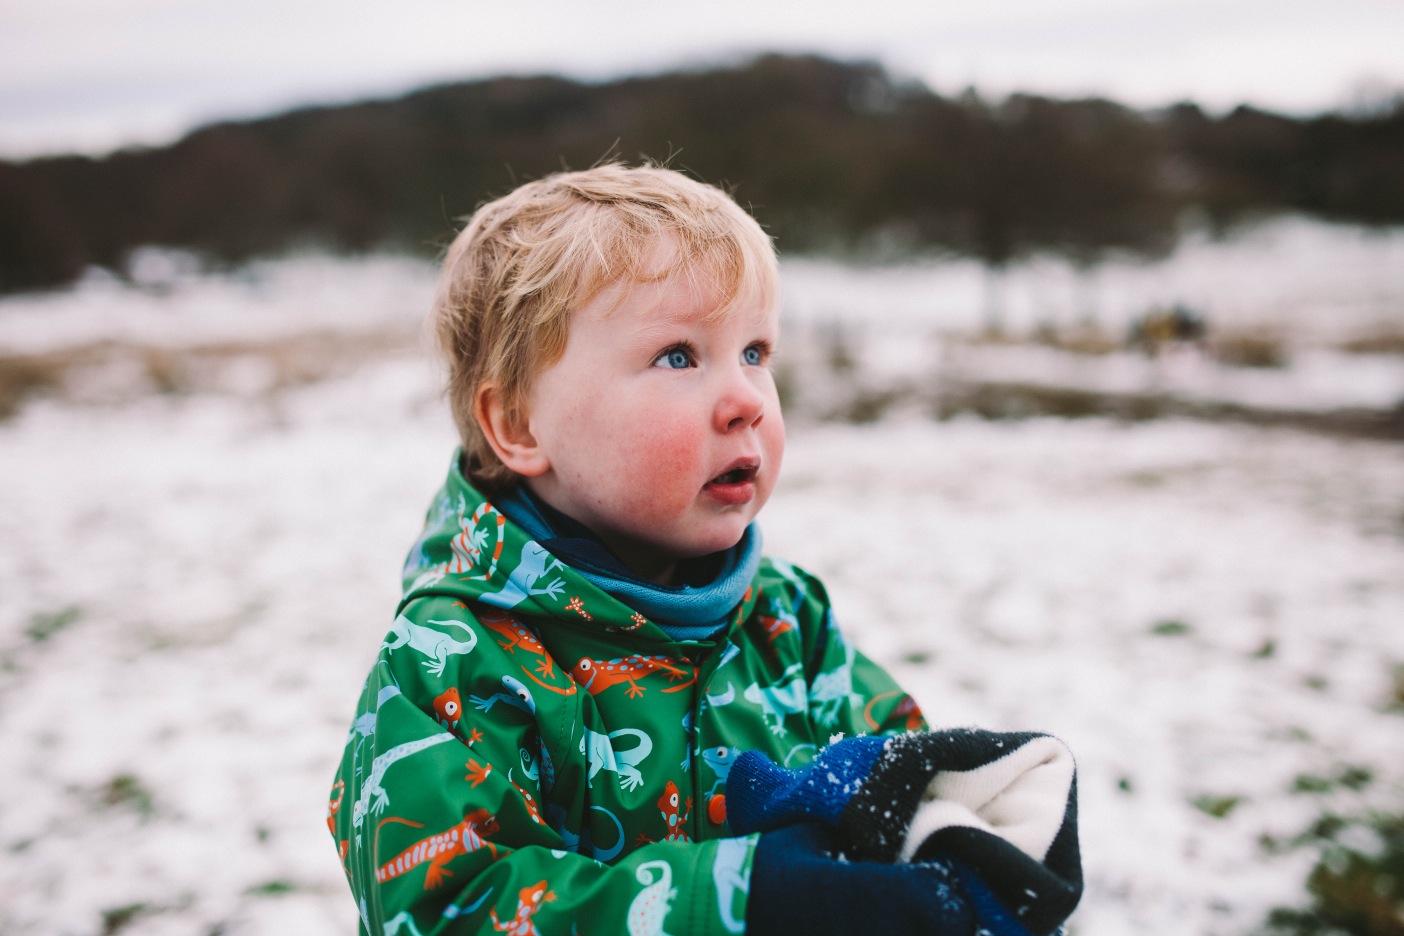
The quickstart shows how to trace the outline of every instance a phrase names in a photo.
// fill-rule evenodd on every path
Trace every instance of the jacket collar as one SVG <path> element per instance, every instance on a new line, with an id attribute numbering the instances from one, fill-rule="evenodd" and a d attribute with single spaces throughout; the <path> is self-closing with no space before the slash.
<path id="1" fill-rule="evenodd" d="M 542 542 L 540 534 L 554 532 L 518 508 L 509 496 L 501 506 L 491 502 L 465 478 L 456 452 L 446 480 L 427 513 L 424 533 L 411 550 L 403 571 L 404 594 L 399 607 L 417 598 L 437 595 L 491 605 L 531 617 L 544 617 L 579 628 L 632 635 L 652 643 L 698 638 L 696 631 L 669 634 L 665 627 L 733 627 L 748 616 L 756 598 L 753 582 L 761 557 L 759 530 L 752 524 L 739 544 L 718 559 L 719 571 L 709 584 L 668 587 L 610 575 L 608 568 L 589 563 L 567 565 L 553 547 L 569 537 L 554 536 Z"/>

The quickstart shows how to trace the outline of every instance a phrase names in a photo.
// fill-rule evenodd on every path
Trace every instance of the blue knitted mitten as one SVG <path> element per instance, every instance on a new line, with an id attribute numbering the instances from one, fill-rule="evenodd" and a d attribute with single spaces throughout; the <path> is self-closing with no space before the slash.
<path id="1" fill-rule="evenodd" d="M 931 936 L 970 936 L 983 928 L 993 936 L 1030 936 L 1024 928 L 1003 917 L 989 923 L 980 917 L 978 904 L 968 896 L 963 882 L 952 868 L 939 864 L 891 864 L 838 860 L 840 845 L 833 829 L 809 821 L 762 834 L 754 856 L 746 915 L 746 931 L 749 936 L 850 936 L 879 929 L 896 934 L 922 933 Z"/>
<path id="2" fill-rule="evenodd" d="M 938 862 L 955 869 L 978 909 L 981 925 L 995 929 L 993 916 L 1007 916 L 1036 933 L 1051 933 L 1071 913 L 1081 895 L 1082 883 L 1076 828 L 1076 788 L 1071 756 L 1060 742 L 1046 735 L 961 729 L 894 736 L 844 739 L 822 750 L 809 766 L 795 771 L 780 767 L 758 752 L 745 752 L 733 765 L 728 782 L 728 814 L 733 830 L 742 834 L 776 829 L 800 822 L 820 822 L 836 831 L 845 855 L 866 862 Z"/>
<path id="3" fill-rule="evenodd" d="M 842 814 L 882 757 L 889 738 L 865 736 L 842 740 L 821 750 L 808 767 L 798 770 L 780 767 L 759 751 L 748 751 L 740 755 L 732 766 L 727 785 L 727 815 L 733 830 L 740 834 L 772 829 L 807 820 L 815 820 L 837 828 Z"/>

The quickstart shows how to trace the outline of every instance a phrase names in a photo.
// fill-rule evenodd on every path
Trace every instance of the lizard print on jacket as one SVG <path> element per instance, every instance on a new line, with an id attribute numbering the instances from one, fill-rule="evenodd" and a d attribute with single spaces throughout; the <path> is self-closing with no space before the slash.
<path id="1" fill-rule="evenodd" d="M 497 831 L 496 819 L 484 809 L 478 809 L 447 831 L 431 835 L 415 843 L 394 859 L 376 870 L 376 881 L 383 882 L 409 872 L 425 862 L 429 862 L 424 886 L 428 889 L 437 888 L 450 873 L 445 865 L 458 855 L 466 855 L 486 846 L 496 859 L 498 848 L 485 837 Z M 392 821 L 420 828 L 421 824 L 394 817 L 381 820 L 381 826 Z"/>
<path id="2" fill-rule="evenodd" d="M 838 634 L 821 583 L 791 565 L 764 561 L 723 631 L 708 640 L 675 640 L 654 622 L 605 592 L 529 538 L 468 483 L 454 466 L 403 571 L 404 592 L 353 715 L 326 817 L 366 933 L 570 933 L 574 922 L 590 919 L 594 936 L 680 933 L 734 936 L 743 924 L 756 836 L 734 836 L 720 807 L 736 751 L 758 750 L 787 765 L 806 763 L 833 733 L 892 733 L 922 723 L 914 705 L 886 674 Z"/>
<path id="3" fill-rule="evenodd" d="M 571 675 L 579 685 L 592 695 L 597 695 L 617 685 L 627 684 L 626 694 L 631 698 L 642 696 L 646 690 L 637 681 L 650 674 L 662 671 L 671 683 L 688 677 L 688 664 L 666 656 L 645 656 L 636 654 L 605 661 L 583 658 L 571 669 Z M 692 685 L 691 680 L 661 691 L 666 692 L 680 691 Z"/>

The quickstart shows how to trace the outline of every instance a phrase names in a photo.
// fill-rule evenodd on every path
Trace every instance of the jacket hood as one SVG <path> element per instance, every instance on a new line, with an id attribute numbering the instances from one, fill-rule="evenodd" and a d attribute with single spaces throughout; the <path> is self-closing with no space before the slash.
<path id="1" fill-rule="evenodd" d="M 429 596 L 452 597 L 464 603 L 482 603 L 528 617 L 552 619 L 575 628 L 616 634 L 625 633 L 647 642 L 674 643 L 674 639 L 648 617 L 609 594 L 546 549 L 512 521 L 469 482 L 460 469 L 460 460 L 456 452 L 444 484 L 431 503 L 423 534 L 411 550 L 401 575 L 404 591 L 400 609 L 413 600 Z M 749 614 L 756 597 L 753 586 L 730 616 L 730 627 L 736 626 Z"/>

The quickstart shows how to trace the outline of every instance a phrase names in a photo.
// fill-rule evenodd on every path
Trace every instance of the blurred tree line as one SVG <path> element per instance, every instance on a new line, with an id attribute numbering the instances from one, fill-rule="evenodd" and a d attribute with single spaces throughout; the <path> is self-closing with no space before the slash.
<path id="1" fill-rule="evenodd" d="M 919 85 L 895 82 L 880 66 L 768 55 L 741 67 L 586 84 L 555 77 L 508 77 L 429 88 L 392 100 L 303 109 L 263 119 L 206 126 L 168 147 L 0 163 L 0 291 L 63 285 L 94 264 L 121 272 L 132 250 L 144 244 L 184 248 L 225 263 L 305 245 L 353 251 L 387 248 L 436 254 L 475 206 L 525 180 L 562 168 L 586 168 L 608 155 L 659 159 L 731 189 L 789 252 L 824 251 L 879 257 L 935 248 L 976 256 L 996 268 L 1032 250 L 1053 250 L 1090 265 L 1111 249 L 1154 255 L 1172 247 L 1184 209 L 1195 205 L 1219 225 L 1251 213 L 1294 209 L 1332 218 L 1381 223 L 1404 222 L 1404 103 L 1384 115 L 1295 119 L 1243 108 L 1217 119 L 1188 104 L 1150 115 L 1103 100 L 1059 101 L 1021 94 L 993 104 L 972 93 L 946 99 Z"/>

